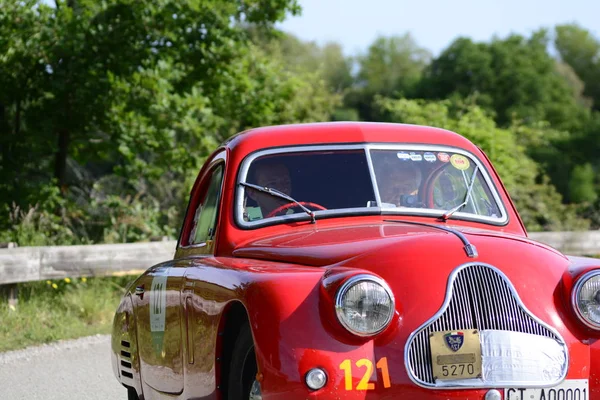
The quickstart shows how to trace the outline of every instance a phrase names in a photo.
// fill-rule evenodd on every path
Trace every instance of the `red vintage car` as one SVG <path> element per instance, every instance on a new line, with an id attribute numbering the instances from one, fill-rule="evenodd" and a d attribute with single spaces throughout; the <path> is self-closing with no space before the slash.
<path id="1" fill-rule="evenodd" d="M 242 132 L 221 145 L 206 161 L 194 185 L 173 260 L 153 266 L 131 284 L 115 315 L 112 337 L 112 360 L 116 378 L 128 389 L 129 399 L 357 399 L 372 398 L 431 399 L 588 400 L 600 396 L 600 260 L 569 257 L 530 238 L 501 180 L 483 151 L 459 134 L 433 127 L 375 123 L 317 123 L 258 128 Z"/>

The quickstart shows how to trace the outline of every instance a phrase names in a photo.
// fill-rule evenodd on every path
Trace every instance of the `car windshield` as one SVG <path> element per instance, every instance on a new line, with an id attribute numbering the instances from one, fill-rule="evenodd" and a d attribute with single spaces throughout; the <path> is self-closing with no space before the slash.
<path id="1" fill-rule="evenodd" d="M 313 210 L 318 217 L 341 215 L 387 213 L 427 215 L 440 217 L 454 208 L 458 207 L 449 218 L 454 219 L 469 219 L 498 224 L 506 222 L 506 215 L 496 189 L 484 168 L 473 155 L 465 151 L 437 146 L 364 145 L 351 147 L 338 146 L 329 148 L 318 147 L 298 149 L 282 149 L 263 151 L 248 158 L 242 165 L 239 177 L 238 194 L 238 221 L 244 225 L 261 225 L 267 221 L 288 220 L 307 213 L 306 209 Z M 259 190 L 252 185 L 280 192 L 283 196 Z"/>

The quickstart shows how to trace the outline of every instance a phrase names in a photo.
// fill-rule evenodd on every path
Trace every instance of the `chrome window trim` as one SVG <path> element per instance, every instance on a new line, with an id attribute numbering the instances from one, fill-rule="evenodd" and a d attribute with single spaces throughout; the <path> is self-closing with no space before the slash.
<path id="1" fill-rule="evenodd" d="M 389 325 L 395 312 L 395 299 L 392 291 L 388 284 L 382 279 L 370 274 L 358 274 L 347 279 L 338 289 L 335 296 L 335 310 L 337 319 L 344 328 L 354 335 L 361 337 L 369 337 L 377 335 L 386 329 Z M 386 292 L 390 298 L 392 306 L 391 307 L 391 312 L 381 329 L 371 333 L 364 333 L 354 330 L 347 324 L 345 322 L 342 317 L 342 298 L 349 288 L 361 281 L 370 281 L 379 284 Z"/>
<path id="2" fill-rule="evenodd" d="M 315 210 L 315 216 L 330 216 L 345 215 L 354 210 L 361 210 L 362 212 L 356 215 L 374 214 L 378 212 L 383 212 L 387 214 L 394 214 L 439 217 L 443 210 L 423 209 L 404 207 L 382 207 L 370 152 L 370 150 L 402 150 L 448 152 L 456 153 L 466 156 L 479 167 L 479 171 L 487 185 L 494 200 L 501 214 L 501 218 L 496 218 L 457 211 L 453 214 L 457 219 L 487 223 L 495 225 L 504 225 L 508 223 L 508 214 L 498 192 L 498 188 L 494 185 L 487 170 L 476 156 L 470 152 L 463 149 L 445 145 L 439 145 L 411 143 L 364 143 L 360 144 L 309 145 L 277 147 L 257 151 L 245 157 L 241 163 L 236 178 L 235 190 L 234 219 L 237 225 L 245 229 L 257 228 L 281 223 L 307 220 L 309 217 L 303 213 L 299 213 L 254 221 L 244 221 L 243 216 L 244 209 L 243 204 L 245 189 L 240 183 L 245 182 L 250 165 L 256 158 L 267 155 L 303 152 L 337 150 L 364 150 L 376 200 L 378 207 L 366 207 L 330 210 Z"/>
<path id="3" fill-rule="evenodd" d="M 228 162 L 227 151 L 220 151 L 210 163 L 201 179 L 204 179 L 208 173 L 212 174 L 216 168 L 221 166 L 223 168 L 219 195 L 217 217 L 215 223 L 215 232 L 213 238 L 213 242 L 217 242 L 217 232 L 219 229 L 223 203 L 223 193 L 226 177 Z M 179 249 L 185 250 L 190 249 L 197 249 L 205 247 L 209 244 L 206 241 L 198 243 L 183 245 L 181 245 L 181 240 L 185 233 L 183 230 L 188 216 L 188 212 L 192 211 L 194 214 L 196 210 L 189 210 L 189 205 L 187 206 L 184 218 L 184 223 L 180 232 L 176 245 L 175 252 Z M 187 238 L 188 244 L 191 240 L 190 237 L 194 227 L 191 227 Z"/>
<path id="4" fill-rule="evenodd" d="M 592 277 L 596 275 L 600 275 L 600 270 L 593 270 L 589 271 L 578 278 L 577 281 L 573 287 L 571 295 L 571 303 L 576 315 L 583 324 L 592 329 L 596 330 L 600 330 L 600 323 L 595 324 L 591 321 L 587 320 L 583 315 L 577 306 L 577 302 L 581 288 L 586 281 Z"/>
<path id="5" fill-rule="evenodd" d="M 429 389 L 451 390 L 470 389 L 493 388 L 545 388 L 557 385 L 564 381 L 568 372 L 569 362 L 569 354 L 568 347 L 564 339 L 557 330 L 544 322 L 536 316 L 525 306 L 508 277 L 499 269 L 489 264 L 481 262 L 470 262 L 458 266 L 453 270 L 449 276 L 443 304 L 435 314 L 411 333 L 408 338 L 404 348 L 404 365 L 408 375 L 412 382 L 421 387 Z M 537 382 L 529 384 L 522 382 L 503 383 L 496 385 L 486 382 L 480 385 L 442 386 L 427 383 L 417 378 L 410 367 L 409 352 L 410 347 L 414 339 L 419 333 L 430 325 L 439 318 L 447 309 L 452 298 L 452 290 L 454 282 L 459 272 L 470 266 L 483 266 L 489 268 L 498 274 L 508 285 L 510 292 L 514 297 L 518 305 L 529 316 L 535 321 L 554 334 L 558 337 L 565 349 L 565 362 L 560 380 L 546 384 L 541 384 Z"/>
<path id="6" fill-rule="evenodd" d="M 375 169 L 374 167 L 372 158 L 371 153 L 368 148 L 366 146 L 365 150 L 367 158 L 368 168 L 369 166 L 369 172 L 372 182 L 377 205 L 377 207 L 381 208 L 381 198 L 377 181 L 375 173 Z"/>

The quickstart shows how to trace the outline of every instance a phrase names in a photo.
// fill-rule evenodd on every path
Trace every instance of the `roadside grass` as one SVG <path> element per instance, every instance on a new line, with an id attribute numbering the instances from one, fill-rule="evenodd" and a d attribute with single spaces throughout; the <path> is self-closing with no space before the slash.
<path id="1" fill-rule="evenodd" d="M 86 278 L 68 278 L 57 280 L 23 283 L 18 285 L 18 304 L 10 307 L 6 299 L 0 298 L 0 352 L 13 350 L 63 339 L 70 339 L 89 335 L 110 333 L 113 316 L 127 285 L 135 276 Z"/>

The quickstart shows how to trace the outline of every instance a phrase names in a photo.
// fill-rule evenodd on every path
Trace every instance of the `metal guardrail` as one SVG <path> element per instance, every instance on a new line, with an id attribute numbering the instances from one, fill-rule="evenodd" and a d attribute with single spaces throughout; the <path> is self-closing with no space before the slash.
<path id="1" fill-rule="evenodd" d="M 582 231 L 560 232 L 535 232 L 529 233 L 529 238 L 546 244 L 562 252 L 563 254 L 577 256 L 600 256 L 600 230 L 596 231 Z"/>
<path id="2" fill-rule="evenodd" d="M 172 259 L 176 248 L 176 241 L 141 243 L 64 246 L 0 248 L 0 286 L 14 283 L 71 277 L 120 275 L 141 273 L 154 264 Z M 553 247 L 568 255 L 583 256 L 589 256 L 600 255 L 600 231 L 582 231 L 580 232 L 535 232 L 528 234 L 531 239 L 544 243 Z"/>

